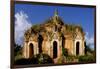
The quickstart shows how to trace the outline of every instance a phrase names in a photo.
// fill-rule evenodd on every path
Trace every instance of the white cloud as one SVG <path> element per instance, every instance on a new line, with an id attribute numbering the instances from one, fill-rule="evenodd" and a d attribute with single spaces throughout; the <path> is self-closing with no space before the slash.
<path id="1" fill-rule="evenodd" d="M 23 41 L 23 38 L 25 30 L 26 30 L 32 26 L 32 24 L 28 19 L 28 18 L 27 14 L 22 11 L 21 11 L 15 14 L 15 42 L 18 44 L 22 45 Z"/>
<path id="2" fill-rule="evenodd" d="M 86 32 L 85 41 L 86 39 L 86 44 L 91 46 L 92 49 L 94 45 L 94 35 L 90 36 L 88 32 Z"/>

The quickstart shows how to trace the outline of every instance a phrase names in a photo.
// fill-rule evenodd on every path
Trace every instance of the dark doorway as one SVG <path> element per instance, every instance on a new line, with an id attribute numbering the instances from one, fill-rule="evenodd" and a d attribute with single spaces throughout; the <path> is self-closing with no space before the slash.
<path id="1" fill-rule="evenodd" d="M 38 43 L 39 53 L 42 53 L 42 46 L 43 38 L 40 34 L 38 38 Z"/>
<path id="2" fill-rule="evenodd" d="M 30 43 L 29 48 L 29 57 L 32 57 L 34 54 L 34 48 L 32 43 Z"/>
<path id="3" fill-rule="evenodd" d="M 55 40 L 53 43 L 53 57 L 54 59 L 57 58 L 57 42 Z"/>
<path id="4" fill-rule="evenodd" d="M 84 44 L 85 48 L 84 51 L 86 55 L 87 53 L 87 46 L 85 41 Z"/>
<path id="5" fill-rule="evenodd" d="M 76 55 L 79 55 L 79 42 L 77 42 L 76 45 Z"/>

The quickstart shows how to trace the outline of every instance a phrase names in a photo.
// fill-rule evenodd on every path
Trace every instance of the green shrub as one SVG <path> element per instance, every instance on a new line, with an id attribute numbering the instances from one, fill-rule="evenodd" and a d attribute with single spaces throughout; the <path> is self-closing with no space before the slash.
<path id="1" fill-rule="evenodd" d="M 66 63 L 66 57 L 64 56 L 62 56 L 58 59 L 57 63 L 59 64 Z"/>
<path id="2" fill-rule="evenodd" d="M 63 55 L 67 57 L 68 55 L 68 50 L 66 48 L 62 48 Z"/>
<path id="3" fill-rule="evenodd" d="M 17 60 L 23 58 L 21 54 L 17 54 L 19 55 L 16 55 L 14 60 L 16 61 Z"/>
<path id="4" fill-rule="evenodd" d="M 95 61 L 95 57 L 94 56 L 86 55 L 84 56 L 79 56 L 79 62 L 94 62 Z"/>
<path id="5" fill-rule="evenodd" d="M 32 60 L 33 62 L 35 57 L 35 63 L 40 64 L 42 64 L 53 63 L 53 61 L 51 57 L 49 55 L 45 54 L 38 54 L 34 57 L 33 56 L 31 60 Z"/>
<path id="6" fill-rule="evenodd" d="M 21 65 L 34 64 L 46 64 L 53 63 L 53 62 L 52 58 L 49 58 L 51 57 L 46 54 L 38 54 L 32 57 L 33 58 L 26 59 L 24 58 L 16 59 L 14 63 L 16 64 L 14 65 Z"/>
<path id="7" fill-rule="evenodd" d="M 77 56 L 74 56 L 70 55 L 66 57 L 66 61 L 71 63 L 74 62 L 78 62 L 78 60 Z"/>

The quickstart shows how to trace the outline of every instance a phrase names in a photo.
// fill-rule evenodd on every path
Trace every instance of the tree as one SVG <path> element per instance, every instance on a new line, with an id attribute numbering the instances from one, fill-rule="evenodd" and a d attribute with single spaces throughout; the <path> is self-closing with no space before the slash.
<path id="1" fill-rule="evenodd" d="M 87 45 L 85 41 L 85 53 L 86 55 L 89 51 L 89 53 L 93 53 L 93 50 L 91 49 L 89 44 Z"/>
<path id="2" fill-rule="evenodd" d="M 15 43 L 14 46 L 14 53 L 15 57 L 16 55 L 21 53 L 21 49 L 22 49 L 21 45 L 19 45 Z"/>

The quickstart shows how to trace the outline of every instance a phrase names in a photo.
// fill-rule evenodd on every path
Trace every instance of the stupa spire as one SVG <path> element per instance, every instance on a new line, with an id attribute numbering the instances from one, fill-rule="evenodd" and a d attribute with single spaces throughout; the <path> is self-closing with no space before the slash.
<path id="1" fill-rule="evenodd" d="M 58 16 L 58 11 L 59 10 L 55 9 L 54 16 Z"/>

